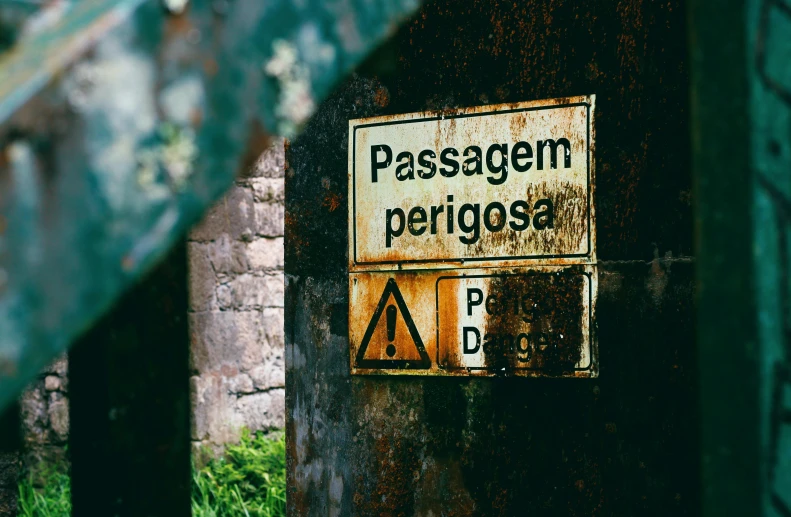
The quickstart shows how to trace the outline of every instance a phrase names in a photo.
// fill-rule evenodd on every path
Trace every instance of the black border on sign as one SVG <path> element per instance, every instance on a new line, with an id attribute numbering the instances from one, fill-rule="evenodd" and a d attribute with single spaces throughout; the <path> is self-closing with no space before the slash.
<path id="1" fill-rule="evenodd" d="M 354 125 L 353 138 L 352 167 L 353 239 L 353 259 L 355 265 L 374 265 L 416 263 L 473 262 L 514 260 L 535 260 L 553 258 L 571 258 L 590 257 L 592 253 L 591 236 L 591 154 L 590 141 L 591 135 L 590 104 L 585 102 L 570 104 L 490 111 L 486 112 L 437 116 L 397 121 Z M 587 164 L 587 249 L 587 253 L 567 254 L 533 255 L 523 256 L 459 258 L 376 261 L 361 262 L 357 260 L 356 225 L 357 214 L 356 205 L 356 135 L 357 129 L 362 128 L 423 122 L 447 119 L 464 118 L 492 115 L 577 107 L 586 106 L 587 144 L 586 160 Z"/>
<path id="2" fill-rule="evenodd" d="M 492 371 L 494 368 L 481 367 L 451 366 L 445 365 L 440 362 L 440 345 L 439 334 L 440 330 L 439 311 L 439 283 L 443 280 L 459 280 L 473 278 L 486 278 L 516 276 L 528 276 L 544 274 L 558 274 L 554 272 L 537 271 L 533 270 L 524 272 L 508 273 L 470 275 L 450 276 L 442 276 L 437 279 L 435 286 L 436 312 L 436 359 L 438 368 L 442 370 Z M 575 368 L 568 370 L 576 372 L 587 371 L 591 370 L 593 363 L 593 329 L 592 312 L 593 308 L 592 293 L 592 274 L 585 271 L 565 271 L 560 274 L 579 274 L 588 278 L 588 286 L 589 308 L 588 316 L 589 332 L 588 338 L 589 362 L 587 366 L 583 368 Z M 542 368 L 517 367 L 510 370 L 531 371 L 542 371 Z"/>

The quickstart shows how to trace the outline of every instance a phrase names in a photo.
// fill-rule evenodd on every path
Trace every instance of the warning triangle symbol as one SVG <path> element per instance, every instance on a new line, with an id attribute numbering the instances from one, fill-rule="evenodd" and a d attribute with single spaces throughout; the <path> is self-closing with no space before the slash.
<path id="1" fill-rule="evenodd" d="M 356 367 L 375 369 L 430 369 L 431 362 L 413 320 L 395 280 L 391 278 L 387 283 L 366 331 L 356 356 Z"/>

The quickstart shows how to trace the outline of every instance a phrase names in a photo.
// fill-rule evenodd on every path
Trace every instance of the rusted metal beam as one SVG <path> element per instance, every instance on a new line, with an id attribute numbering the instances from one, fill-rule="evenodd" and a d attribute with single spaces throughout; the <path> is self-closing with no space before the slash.
<path id="1" fill-rule="evenodd" d="M 345 75 L 416 6 L 416 0 L 307 2 L 241 0 L 227 1 L 193 0 L 183 14 L 171 14 L 156 0 L 87 0 L 80 2 L 53 2 L 61 7 L 36 29 L 22 35 L 0 60 L 0 407 L 4 407 L 33 375 L 101 315 L 122 292 L 149 269 L 238 175 L 245 173 L 275 133 L 295 135 L 341 76 Z"/>

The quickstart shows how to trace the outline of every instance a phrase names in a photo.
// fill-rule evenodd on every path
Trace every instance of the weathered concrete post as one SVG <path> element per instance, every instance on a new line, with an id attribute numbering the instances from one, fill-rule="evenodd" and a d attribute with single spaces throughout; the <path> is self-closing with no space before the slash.
<path id="1" fill-rule="evenodd" d="M 430 4 L 322 107 L 307 129 L 288 149 L 286 180 L 286 384 L 289 504 L 290 515 L 698 515 L 700 495 L 692 306 L 693 278 L 687 55 L 684 6 L 680 3 L 503 2 L 470 0 L 446 6 Z"/>

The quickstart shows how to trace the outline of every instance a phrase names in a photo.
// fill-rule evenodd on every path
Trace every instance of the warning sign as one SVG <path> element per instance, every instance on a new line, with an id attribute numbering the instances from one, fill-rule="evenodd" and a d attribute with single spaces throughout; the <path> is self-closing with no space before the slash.
<path id="1" fill-rule="evenodd" d="M 557 101 L 488 107 L 439 113 L 426 113 L 350 121 L 350 259 L 354 266 L 381 270 L 383 266 L 447 267 L 447 263 L 476 262 L 476 266 L 520 263 L 595 262 L 592 187 L 592 98 L 575 98 Z"/>
<path id="2" fill-rule="evenodd" d="M 594 321 L 597 287 L 595 221 L 594 126 L 595 98 L 593 96 L 412 114 L 349 121 L 349 177 L 350 362 L 353 374 L 507 375 L 595 376 L 597 371 Z"/>
<path id="3" fill-rule="evenodd" d="M 594 328 L 597 285 L 594 265 L 575 265 L 571 266 L 536 266 L 528 268 L 496 268 L 353 273 L 350 277 L 350 304 L 354 312 L 350 315 L 349 330 L 353 374 L 441 375 L 485 376 L 494 375 L 519 376 L 566 376 L 589 377 L 597 374 Z M 398 297 L 408 309 L 403 312 Z"/>
<path id="4" fill-rule="evenodd" d="M 387 283 L 374 312 L 356 355 L 356 366 L 360 368 L 427 369 L 431 364 L 420 336 L 402 296 L 394 279 L 390 278 Z"/>

